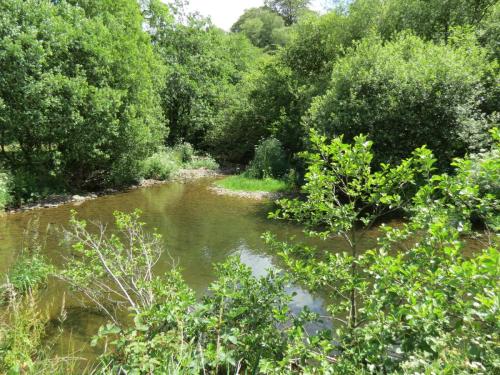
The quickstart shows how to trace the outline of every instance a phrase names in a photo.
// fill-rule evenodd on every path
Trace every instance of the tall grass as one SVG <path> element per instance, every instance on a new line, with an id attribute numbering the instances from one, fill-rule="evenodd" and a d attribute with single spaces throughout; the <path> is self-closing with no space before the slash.
<path id="1" fill-rule="evenodd" d="M 36 293 L 29 293 L 23 296 L 14 295 L 9 304 L 0 316 L 0 374 L 20 374 L 61 375 L 74 373 L 79 359 L 74 357 L 64 357 L 54 356 L 51 349 L 56 338 L 49 338 L 46 333 L 50 318 L 39 310 Z"/>
<path id="2" fill-rule="evenodd" d="M 11 299 L 13 295 L 25 295 L 46 285 L 49 277 L 55 270 L 53 266 L 47 262 L 45 258 L 41 253 L 42 247 L 39 235 L 38 220 L 33 220 L 28 223 L 28 227 L 25 231 L 22 250 L 16 261 L 7 273 L 5 282 L 0 287 L 0 301 L 7 302 L 5 301 Z"/>

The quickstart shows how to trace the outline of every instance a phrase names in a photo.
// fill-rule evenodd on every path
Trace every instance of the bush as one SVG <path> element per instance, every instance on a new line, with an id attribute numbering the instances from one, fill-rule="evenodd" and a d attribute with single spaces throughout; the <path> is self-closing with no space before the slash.
<path id="1" fill-rule="evenodd" d="M 486 51 L 477 46 L 467 35 L 455 38 L 447 45 L 426 42 L 412 35 L 401 35 L 394 42 L 383 43 L 380 39 L 369 38 L 362 41 L 350 53 L 335 64 L 329 89 L 325 95 L 316 99 L 311 108 L 307 120 L 308 125 L 330 136 L 345 135 L 347 140 L 351 140 L 361 132 L 374 142 L 376 160 L 384 162 L 397 161 L 409 156 L 414 149 L 426 144 L 436 154 L 440 166 L 448 166 L 453 157 L 463 156 L 470 147 L 485 146 L 476 144 L 476 139 L 471 139 L 470 134 L 484 133 L 487 125 L 482 119 L 480 107 L 482 101 L 487 96 L 482 81 L 491 67 L 486 58 Z M 468 129 L 472 124 L 479 129 Z"/>
<path id="2" fill-rule="evenodd" d="M 188 143 L 184 143 L 168 148 L 164 148 L 155 153 L 141 163 L 140 172 L 140 177 L 142 178 L 160 180 L 167 180 L 175 175 L 178 170 L 182 168 L 191 169 L 197 169 L 202 168 L 214 170 L 220 167 L 218 164 L 211 156 L 198 156 L 192 146 Z"/>
<path id="3" fill-rule="evenodd" d="M 54 272 L 54 268 L 41 253 L 42 249 L 39 236 L 38 222 L 30 222 L 27 230 L 25 231 L 26 243 L 23 247 L 19 256 L 7 274 L 5 283 L 0 289 L 3 293 L 2 297 L 7 299 L 17 295 L 26 295 L 42 287 L 46 286 L 50 275 Z"/>
<path id="4" fill-rule="evenodd" d="M 10 191 L 11 187 L 11 181 L 10 177 L 7 173 L 3 172 L 0 171 L 0 210 L 3 210 L 11 201 Z"/>
<path id="5" fill-rule="evenodd" d="M 10 271 L 9 270 L 8 280 L 10 284 L 16 292 L 24 294 L 31 290 L 44 285 L 47 283 L 49 275 L 54 271 L 53 267 L 47 263 L 46 258 L 38 254 L 32 256 L 23 254 Z"/>
<path id="6" fill-rule="evenodd" d="M 354 145 L 344 144 L 341 137 L 330 142 L 314 133 L 311 141 L 314 151 L 303 154 L 309 165 L 304 188 L 305 198 L 279 201 L 280 210 L 273 217 L 294 220 L 305 225 L 308 234 L 330 242 L 333 235 L 343 236 L 350 252 L 333 252 L 300 244 L 277 242 L 271 235 L 267 237 L 290 269 L 291 277 L 309 290 L 322 291 L 330 303 L 327 309 L 334 321 L 335 331 L 329 335 L 295 336 L 280 361 L 265 363 L 265 373 L 276 374 L 290 373 L 289 368 L 298 368 L 297 373 L 340 374 L 461 373 L 497 373 L 499 369 L 498 354 L 498 339 L 499 254 L 495 238 L 482 237 L 488 242 L 482 252 L 476 249 L 472 254 L 465 251 L 463 238 L 471 231 L 470 213 L 475 211 L 484 212 L 483 208 L 499 206 L 489 194 L 483 195 L 477 185 L 459 169 L 456 176 L 433 174 L 435 160 L 426 148 L 416 149 L 412 157 L 395 166 L 385 164 L 373 169 L 371 143 L 362 136 L 356 137 Z M 411 209 L 413 215 L 407 222 L 394 228 L 382 224 L 375 247 L 367 251 L 362 239 L 379 219 L 396 208 Z M 426 181 L 412 198 L 405 187 L 422 180 Z M 455 160 L 459 166 L 467 160 Z"/>
<path id="7" fill-rule="evenodd" d="M 483 153 L 471 156 L 469 163 L 462 164 L 460 172 L 468 174 L 479 187 L 481 194 L 490 194 L 500 201 L 500 133 L 497 127 L 491 131 L 495 142 L 491 150 Z"/>
<path id="8" fill-rule="evenodd" d="M 286 156 L 280 141 L 272 137 L 261 142 L 255 149 L 255 155 L 248 168 L 245 173 L 247 177 L 256 178 L 265 178 L 270 177 L 279 178 L 284 176 L 287 170 L 287 163 Z"/>
<path id="9" fill-rule="evenodd" d="M 191 162 L 195 153 L 194 149 L 192 145 L 188 143 L 182 143 L 173 147 L 172 151 L 180 161 L 182 163 L 187 163 Z"/>
<path id="10" fill-rule="evenodd" d="M 143 162 L 141 168 L 141 177 L 148 179 L 162 180 L 166 180 L 172 177 L 177 170 L 181 168 L 181 164 L 178 158 L 170 151 L 163 150 L 154 154 L 145 160 Z"/>
<path id="11" fill-rule="evenodd" d="M 232 257 L 223 264 L 216 266 L 217 278 L 208 288 L 210 294 L 197 303 L 195 294 L 184 282 L 178 272 L 174 271 L 154 283 L 158 302 L 135 317 L 135 327 L 124 329 L 109 325 L 101 328 L 98 337 L 112 343 L 114 350 L 101 356 L 101 362 L 106 364 L 109 373 L 149 373 L 196 374 L 200 373 L 221 374 L 257 373 L 260 361 L 267 359 L 278 360 L 286 345 L 287 338 L 281 329 L 290 318 L 288 305 L 290 298 L 285 289 L 285 278 L 273 272 L 264 277 L 254 278 L 251 269 Z"/>
<path id="12" fill-rule="evenodd" d="M 187 167 L 191 169 L 198 169 L 202 168 L 210 170 L 215 170 L 219 168 L 219 165 L 216 160 L 209 156 L 196 156 L 192 158 L 192 160 L 188 163 Z"/>

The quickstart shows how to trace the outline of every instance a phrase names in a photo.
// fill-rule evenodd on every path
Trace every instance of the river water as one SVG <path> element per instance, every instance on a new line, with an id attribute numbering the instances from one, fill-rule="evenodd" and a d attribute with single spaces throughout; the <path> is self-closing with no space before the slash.
<path id="1" fill-rule="evenodd" d="M 31 221 L 37 218 L 40 236 L 44 241 L 44 253 L 55 265 L 61 265 L 65 250 L 56 231 L 67 225 L 71 210 L 76 210 L 80 219 L 112 225 L 114 211 L 131 212 L 138 208 L 143 212 L 142 218 L 149 228 L 157 228 L 165 243 L 165 254 L 159 265 L 159 273 L 167 270 L 174 260 L 180 267 L 186 281 L 199 295 L 203 294 L 210 282 L 214 280 L 213 264 L 224 261 L 230 256 L 237 256 L 252 269 L 256 276 L 263 275 L 270 268 L 281 268 L 279 259 L 265 244 L 261 238 L 262 232 L 271 231 L 283 240 L 293 236 L 310 244 L 315 242 L 304 238 L 300 227 L 267 219 L 267 213 L 273 209 L 272 203 L 236 197 L 219 195 L 208 189 L 214 179 L 203 179 L 186 183 L 175 182 L 98 198 L 80 203 L 67 204 L 54 208 L 36 210 L 0 216 L 0 273 L 5 274 L 13 263 L 21 250 L 25 239 L 25 231 Z M 40 298 L 42 306 L 54 320 L 54 333 L 64 328 L 57 341 L 55 350 L 62 354 L 73 353 L 84 358 L 93 359 L 99 352 L 89 346 L 90 339 L 107 319 L 87 308 L 83 308 L 77 298 L 57 280 L 51 280 L 48 287 L 43 291 Z M 298 310 L 305 306 L 316 312 L 323 313 L 325 300 L 320 296 L 311 294 L 296 285 L 290 289 L 297 294 L 292 301 L 292 310 Z M 316 244 L 334 251 L 343 251 L 346 245 L 338 239 Z M 375 232 L 367 237 L 369 241 L 374 241 Z M 63 320 L 59 317 L 64 309 Z"/>

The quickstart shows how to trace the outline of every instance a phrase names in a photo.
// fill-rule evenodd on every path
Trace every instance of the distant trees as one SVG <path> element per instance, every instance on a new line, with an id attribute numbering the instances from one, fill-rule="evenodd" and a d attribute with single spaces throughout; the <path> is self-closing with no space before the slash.
<path id="1" fill-rule="evenodd" d="M 311 1 L 309 0 L 266 0 L 265 5 L 282 16 L 284 20 L 286 25 L 289 26 L 297 22 L 299 16 L 302 12 L 306 10 Z"/>
<path id="2" fill-rule="evenodd" d="M 252 8 L 245 11 L 244 13 L 232 27 L 230 31 L 237 33 L 241 33 L 247 36 L 254 45 L 261 48 L 274 49 L 285 44 L 287 40 L 287 32 L 285 27 L 285 23 L 282 17 L 268 7 L 261 7 L 259 8 Z"/>
<path id="3" fill-rule="evenodd" d="M 307 146 L 305 128 L 320 129 L 330 135 L 345 134 L 351 138 L 363 131 L 375 141 L 375 151 L 380 161 L 396 160 L 408 156 L 409 151 L 425 143 L 435 150 L 442 168 L 451 158 L 485 147 L 486 130 L 495 120 L 499 102 L 498 77 L 498 43 L 494 42 L 497 31 L 498 5 L 490 1 L 465 2 L 460 0 L 445 2 L 441 1 L 355 0 L 322 15 L 303 18 L 289 28 L 290 35 L 286 45 L 258 68 L 242 92 L 246 94 L 245 105 L 236 115 L 237 121 L 251 139 L 273 136 L 279 139 L 288 153 L 293 154 Z M 338 95 L 338 103 L 326 110 L 326 101 Z M 401 39 L 407 40 L 404 48 Z"/>
<path id="4" fill-rule="evenodd" d="M 247 10 L 233 26 L 231 34 L 221 30 L 202 17 L 186 13 L 181 1 L 171 5 L 159 0 L 111 0 L 93 1 L 5 0 L 0 5 L 0 166 L 8 175 L 17 196 L 30 197 L 38 187 L 45 193 L 73 188 L 93 188 L 124 183 L 138 178 L 137 167 L 163 144 L 190 143 L 196 148 L 213 153 L 221 161 L 246 163 L 253 159 L 256 143 L 273 136 L 280 142 L 289 158 L 308 147 L 307 128 L 315 128 L 329 135 L 344 133 L 350 139 L 362 131 L 375 140 L 375 152 L 381 161 L 401 158 L 419 144 L 430 143 L 444 167 L 451 157 L 483 147 L 484 130 L 496 121 L 500 98 L 498 79 L 498 30 L 500 10 L 498 1 L 490 0 L 372 0 L 332 1 L 332 10 L 321 16 L 307 9 L 309 0 L 267 0 L 262 7 Z"/>
<path id="5" fill-rule="evenodd" d="M 189 17 L 187 24 L 176 22 L 165 4 L 157 1 L 152 3 L 147 17 L 151 25 L 151 32 L 156 53 L 166 67 L 166 74 L 161 93 L 161 103 L 170 131 L 167 142 L 173 144 L 183 141 L 191 142 L 196 148 L 207 149 L 207 135 L 223 121 L 222 111 L 238 97 L 235 87 L 261 52 L 250 44 L 244 36 L 235 34 L 226 34 L 203 19 L 196 17 Z"/>

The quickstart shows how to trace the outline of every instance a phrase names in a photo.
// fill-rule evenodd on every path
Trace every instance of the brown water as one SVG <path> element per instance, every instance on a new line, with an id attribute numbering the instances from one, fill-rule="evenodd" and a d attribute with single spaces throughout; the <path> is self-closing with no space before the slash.
<path id="1" fill-rule="evenodd" d="M 244 263 L 251 267 L 255 275 L 263 275 L 269 267 L 280 268 L 279 260 L 261 239 L 262 232 L 271 231 L 283 240 L 293 236 L 304 239 L 300 228 L 289 224 L 268 220 L 267 213 L 274 208 L 271 204 L 242 198 L 217 195 L 208 189 L 213 179 L 204 179 L 187 183 L 173 183 L 107 196 L 77 204 L 69 204 L 54 208 L 6 215 L 0 218 L 0 273 L 4 274 L 15 260 L 22 247 L 23 234 L 31 219 L 38 217 L 40 230 L 45 231 L 48 227 L 57 228 L 67 225 L 71 210 L 77 210 L 79 218 L 91 221 L 112 224 L 114 210 L 130 212 L 137 208 L 143 211 L 142 219 L 151 228 L 157 228 L 164 238 L 166 252 L 159 268 L 161 272 L 169 268 L 173 258 L 182 269 L 185 280 L 197 293 L 202 294 L 214 277 L 213 263 L 221 262 L 231 255 L 239 256 Z M 86 358 L 94 358 L 97 352 L 87 344 L 106 319 L 88 309 L 82 308 L 78 300 L 58 281 L 52 280 L 49 286 L 43 293 L 41 299 L 53 318 L 60 316 L 63 298 L 65 302 L 66 317 L 63 324 L 64 330 L 60 339 L 58 351 L 64 354 L 75 351 L 79 355 Z M 307 305 L 313 311 L 323 313 L 324 300 L 319 296 L 313 296 L 298 286 L 290 289 L 296 293 L 291 308 L 297 310 Z M 60 264 L 65 251 L 59 244 L 59 238 L 55 231 L 48 231 L 44 252 L 53 263 Z M 336 251 L 342 251 L 346 247 L 340 240 L 320 244 Z M 374 233 L 367 239 L 373 241 Z"/>

